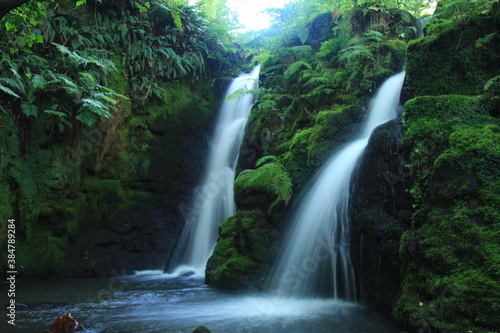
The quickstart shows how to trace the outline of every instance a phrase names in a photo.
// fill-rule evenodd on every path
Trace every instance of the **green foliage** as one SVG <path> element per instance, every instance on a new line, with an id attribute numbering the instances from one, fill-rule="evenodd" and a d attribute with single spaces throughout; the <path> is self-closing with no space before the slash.
<path id="1" fill-rule="evenodd" d="M 284 73 L 285 78 L 287 78 L 287 79 L 291 77 L 305 67 L 306 68 L 310 70 L 312 69 L 312 66 L 308 63 L 304 61 L 297 61 L 289 66 L 287 70 Z"/>
<path id="2" fill-rule="evenodd" d="M 436 35 L 454 28 L 462 28 L 467 26 L 471 19 L 474 20 L 478 19 L 488 13 L 496 1 L 494 0 L 441 0 L 433 16 L 433 19 L 426 25 L 425 30 L 427 35 Z"/>
<path id="3" fill-rule="evenodd" d="M 500 75 L 498 75 L 494 77 L 487 81 L 487 82 L 484 86 L 483 90 L 485 91 L 489 90 L 490 87 L 496 82 L 500 80 Z"/>
<path id="4" fill-rule="evenodd" d="M 291 197 L 291 190 L 292 184 L 287 172 L 281 164 L 276 162 L 272 163 L 267 162 L 266 164 L 259 163 L 260 166 L 253 170 L 245 170 L 240 173 L 235 181 L 235 201 L 240 208 L 247 210 L 258 209 L 265 213 L 270 217 L 274 216 L 274 211 L 279 207 L 287 204 Z"/>
<path id="5" fill-rule="evenodd" d="M 61 132 L 67 126 L 71 126 L 66 118 L 74 118 L 86 125 L 93 125 L 100 119 L 106 119 L 111 116 L 111 112 L 117 103 L 116 97 L 125 98 L 125 96 L 116 93 L 112 90 L 101 84 L 105 77 L 112 71 L 116 69 L 111 61 L 104 59 L 98 59 L 81 52 L 74 52 L 61 45 L 53 44 L 63 55 L 57 65 L 61 71 L 71 73 L 67 75 L 47 69 L 48 62 L 42 58 L 29 55 L 19 61 L 12 61 L 4 58 L 3 63 L 8 66 L 10 77 L 0 77 L 0 89 L 14 98 L 12 106 L 16 106 L 16 100 L 21 100 L 20 107 L 23 114 L 28 117 L 38 117 L 41 104 L 47 105 L 46 100 L 50 103 L 43 111 L 47 114 L 59 118 L 58 126 Z M 23 61 L 31 61 L 28 69 L 23 65 Z M 5 105 L 4 110 L 10 107 Z"/>

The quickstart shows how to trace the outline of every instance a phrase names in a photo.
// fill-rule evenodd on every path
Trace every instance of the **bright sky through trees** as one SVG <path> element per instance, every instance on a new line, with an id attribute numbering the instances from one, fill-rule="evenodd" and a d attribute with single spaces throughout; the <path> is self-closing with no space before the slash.
<path id="1" fill-rule="evenodd" d="M 278 8 L 282 7 L 291 0 L 228 0 L 227 3 L 228 7 L 238 14 L 239 21 L 247 30 L 258 30 L 268 28 L 271 21 L 271 17 L 262 11 L 268 8 L 278 7 Z"/>
<path id="2" fill-rule="evenodd" d="M 282 8 L 285 4 L 290 2 L 290 0 L 227 0 L 227 6 L 236 13 L 237 13 L 240 23 L 244 26 L 246 30 L 257 30 L 264 29 L 270 26 L 271 17 L 262 11 L 268 8 Z"/>

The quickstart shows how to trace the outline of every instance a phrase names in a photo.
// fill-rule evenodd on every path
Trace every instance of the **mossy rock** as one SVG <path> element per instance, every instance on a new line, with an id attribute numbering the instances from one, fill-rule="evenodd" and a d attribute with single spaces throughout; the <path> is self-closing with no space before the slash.
<path id="1" fill-rule="evenodd" d="M 448 21 L 450 23 L 444 32 L 411 41 L 408 45 L 406 68 L 406 77 L 405 94 L 410 98 L 425 95 L 442 95 L 447 94 L 476 95 L 482 93 L 485 83 L 500 72 L 500 35 L 496 32 L 499 26 L 495 27 L 495 18 L 486 16 L 473 22 L 463 22 L 463 26 L 467 26 L 466 29 L 455 24 L 455 19 Z M 491 33 L 496 33 L 491 41 L 484 45 L 477 44 L 478 40 Z"/>
<path id="2" fill-rule="evenodd" d="M 325 160 L 331 155 L 333 150 L 341 144 L 346 142 L 352 138 L 357 129 L 356 124 L 362 120 L 363 112 L 361 108 L 354 106 L 348 106 L 346 107 L 339 107 L 332 110 L 319 112 L 315 118 L 315 122 L 308 144 L 308 158 L 310 165 L 316 168 L 322 165 Z"/>
<path id="3" fill-rule="evenodd" d="M 68 237 L 57 237 L 49 230 L 38 226 L 34 228 L 29 239 L 25 239 L 16 249 L 16 255 L 17 265 L 24 268 L 21 273 L 23 278 L 27 279 L 40 278 L 50 278 L 53 276 L 71 276 L 74 267 L 66 266 L 70 248 L 70 243 Z"/>
<path id="4" fill-rule="evenodd" d="M 243 210 L 252 210 L 257 209 L 266 214 L 272 220 L 278 222 L 280 218 L 280 214 L 290 199 L 291 197 L 291 182 L 287 172 L 283 166 L 275 161 L 261 166 L 254 170 L 244 170 L 239 174 L 234 183 L 235 201 L 239 208 Z"/>
<path id="5" fill-rule="evenodd" d="M 287 151 L 283 157 L 283 163 L 288 171 L 294 185 L 295 189 L 300 189 L 310 176 L 310 166 L 308 156 L 309 139 L 313 132 L 313 128 L 310 128 L 303 131 L 296 133 L 291 142 Z"/>
<path id="6" fill-rule="evenodd" d="M 500 299 L 500 286 L 498 278 L 500 233 L 500 216 L 496 207 L 500 207 L 500 120 L 492 117 L 490 107 L 479 97 L 445 95 L 419 97 L 406 102 L 403 116 L 404 123 L 407 128 L 403 142 L 409 153 L 411 175 L 415 185 L 410 189 L 416 203 L 416 210 L 411 220 L 413 228 L 402 236 L 400 251 L 403 262 L 403 282 L 401 295 L 396 303 L 394 311 L 395 317 L 409 326 L 420 329 L 447 331 L 457 330 L 485 332 L 498 330 Z"/>
<path id="7" fill-rule="evenodd" d="M 250 288 L 262 288 L 263 284 L 262 273 L 269 270 L 270 266 L 266 262 L 267 257 L 273 252 L 273 242 L 276 235 L 276 231 L 267 221 L 264 214 L 258 211 L 239 211 L 236 215 L 225 220 L 219 227 L 219 239 L 212 255 L 207 263 L 206 274 L 206 282 L 211 285 L 220 288 L 227 289 Z"/>

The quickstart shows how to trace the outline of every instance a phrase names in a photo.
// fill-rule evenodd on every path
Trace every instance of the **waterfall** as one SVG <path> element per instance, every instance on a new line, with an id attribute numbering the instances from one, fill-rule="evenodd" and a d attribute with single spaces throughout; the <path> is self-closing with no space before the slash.
<path id="1" fill-rule="evenodd" d="M 282 255 L 275 266 L 272 277 L 272 291 L 281 296 L 312 297 L 323 296 L 356 300 L 355 278 L 350 257 L 350 229 L 348 213 L 350 179 L 358 159 L 364 150 L 371 134 L 376 127 L 396 117 L 405 71 L 391 77 L 384 82 L 371 102 L 364 127 L 358 137 L 332 156 L 314 178 L 307 194 L 300 203 L 297 210 L 290 221 L 289 228 L 284 239 Z"/>
<path id="2" fill-rule="evenodd" d="M 179 241 L 181 255 L 172 274 L 179 275 L 190 273 L 200 275 L 204 274 L 206 264 L 215 246 L 218 235 L 217 231 L 219 224 L 227 218 L 235 214 L 236 208 L 233 191 L 236 166 L 247 120 L 255 99 L 254 95 L 246 93 L 247 90 L 258 88 L 259 65 L 250 73 L 241 75 L 233 80 L 228 89 L 220 110 L 202 180 L 195 194 L 187 216 L 187 220 Z M 233 94 L 230 99 L 226 98 Z"/>

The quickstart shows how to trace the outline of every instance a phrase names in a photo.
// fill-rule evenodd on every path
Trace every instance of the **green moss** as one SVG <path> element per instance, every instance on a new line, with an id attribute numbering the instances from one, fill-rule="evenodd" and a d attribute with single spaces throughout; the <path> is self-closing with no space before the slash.
<path id="1" fill-rule="evenodd" d="M 408 101 L 405 105 L 403 119 L 407 129 L 403 143 L 410 152 L 410 164 L 414 185 L 412 192 L 418 205 L 412 218 L 413 230 L 405 234 L 401 240 L 401 252 L 404 264 L 404 282 L 401 296 L 395 306 L 395 316 L 414 328 L 438 330 L 469 330 L 482 332 L 495 329 L 500 319 L 498 315 L 500 294 L 499 273 L 500 216 L 496 207 L 500 207 L 500 172 L 498 168 L 500 161 L 500 122 L 491 116 L 488 104 L 483 104 L 481 98 L 465 96 L 447 95 L 434 97 L 421 97 Z"/>
<path id="2" fill-rule="evenodd" d="M 308 143 L 308 159 L 311 166 L 318 168 L 331 155 L 333 148 L 350 139 L 356 128 L 353 120 L 357 119 L 357 114 L 360 110 L 355 107 L 343 107 L 328 111 L 323 111 L 318 113 L 315 119 L 315 124 Z"/>
<path id="3" fill-rule="evenodd" d="M 259 288 L 263 287 L 262 272 L 271 269 L 266 262 L 267 257 L 272 250 L 273 241 L 276 235 L 276 230 L 265 220 L 265 215 L 258 211 L 239 211 L 236 215 L 225 220 L 219 227 L 219 239 L 212 255 L 207 264 L 206 277 L 207 283 L 214 286 L 226 289 L 242 288 L 243 287 Z"/>
<path id="4" fill-rule="evenodd" d="M 283 166 L 276 162 L 271 162 L 263 165 L 254 170 L 245 170 L 240 173 L 236 179 L 234 184 L 235 192 L 235 201 L 240 208 L 244 210 L 249 210 L 258 209 L 266 214 L 271 220 L 280 219 L 280 213 L 291 198 L 291 182 L 287 172 Z"/>
<path id="5" fill-rule="evenodd" d="M 308 145 L 309 139 L 313 132 L 313 128 L 309 128 L 296 134 L 293 138 L 287 152 L 283 155 L 283 163 L 289 172 L 292 182 L 296 188 L 301 188 L 303 184 L 308 180 L 310 167 L 308 157 Z"/>
<path id="6" fill-rule="evenodd" d="M 70 270 L 65 264 L 68 257 L 70 248 L 68 239 L 65 237 L 56 237 L 50 231 L 37 227 L 30 238 L 18 244 L 16 248 L 16 265 L 23 268 L 21 272 L 23 278 L 46 278 L 54 276 L 69 276 Z"/>
<path id="7" fill-rule="evenodd" d="M 456 26 L 450 26 L 445 32 L 412 41 L 408 45 L 406 68 L 406 80 L 405 91 L 411 97 L 422 95 L 442 95 L 447 94 L 476 95 L 482 92 L 484 84 L 500 70 L 500 55 L 498 48 L 500 36 L 496 35 L 495 40 L 491 42 L 490 47 L 475 47 L 476 40 L 495 30 L 490 30 L 494 26 L 493 17 L 483 19 L 478 23 L 471 23 L 466 29 Z"/>

